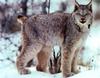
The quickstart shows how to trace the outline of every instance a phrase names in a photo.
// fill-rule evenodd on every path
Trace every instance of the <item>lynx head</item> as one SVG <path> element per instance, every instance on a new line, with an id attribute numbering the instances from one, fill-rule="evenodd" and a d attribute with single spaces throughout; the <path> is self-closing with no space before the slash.
<path id="1" fill-rule="evenodd" d="M 92 9 L 92 0 L 86 5 L 81 5 L 77 3 L 79 2 L 76 2 L 76 0 L 75 1 L 75 6 L 73 14 L 72 12 L 72 17 L 74 21 L 74 23 L 78 26 L 78 30 L 84 32 L 88 31 L 89 30 L 92 23 L 93 18 Z"/>

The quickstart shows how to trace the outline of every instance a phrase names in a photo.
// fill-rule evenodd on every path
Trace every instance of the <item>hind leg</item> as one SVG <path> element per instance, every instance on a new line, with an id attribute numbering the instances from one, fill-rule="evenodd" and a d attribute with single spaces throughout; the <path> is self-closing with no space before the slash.
<path id="1" fill-rule="evenodd" d="M 52 49 L 49 47 L 45 46 L 38 54 L 37 56 L 38 58 L 38 63 L 37 67 L 36 67 L 38 71 L 41 71 L 46 72 L 47 70 L 48 63 L 51 55 Z"/>
<path id="2" fill-rule="evenodd" d="M 32 57 L 35 57 L 40 50 L 41 50 L 42 46 L 41 44 L 36 44 L 32 45 L 22 46 L 21 54 L 18 56 L 16 64 L 17 66 L 18 72 L 21 74 L 28 74 L 29 72 L 26 68 L 27 63 L 32 59 L 34 58 Z"/>

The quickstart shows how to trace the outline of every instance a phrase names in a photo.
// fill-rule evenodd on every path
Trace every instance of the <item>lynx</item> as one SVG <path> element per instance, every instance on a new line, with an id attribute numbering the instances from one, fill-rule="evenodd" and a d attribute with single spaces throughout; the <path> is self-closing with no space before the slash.
<path id="1" fill-rule="evenodd" d="M 86 5 L 82 5 L 77 3 L 79 2 L 75 1 L 75 6 L 74 10 L 71 14 L 65 13 L 55 13 L 47 14 L 43 15 L 43 14 L 31 16 L 32 17 L 27 18 L 24 16 L 19 15 L 18 17 L 18 21 L 20 22 L 22 26 L 21 25 L 22 39 L 22 47 L 20 55 L 17 58 L 17 64 L 16 62 L 17 68 L 20 74 L 26 74 L 30 73 L 28 69 L 26 69 L 26 66 L 28 62 L 34 58 L 37 58 L 38 62 L 36 68 L 38 71 L 42 71 L 46 72 L 47 70 L 48 62 L 50 58 L 52 50 L 52 49 L 55 45 L 59 45 L 61 48 L 61 69 L 63 76 L 63 78 L 66 78 L 74 74 L 72 72 L 76 73 L 79 71 L 76 69 L 77 63 L 77 57 L 80 50 L 83 44 L 87 37 L 91 27 L 93 21 L 92 4 L 92 0 Z"/>

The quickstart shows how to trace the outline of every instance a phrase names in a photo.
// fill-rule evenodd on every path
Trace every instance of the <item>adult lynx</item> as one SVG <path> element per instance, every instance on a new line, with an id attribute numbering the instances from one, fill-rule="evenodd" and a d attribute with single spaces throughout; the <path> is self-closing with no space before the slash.
<path id="1" fill-rule="evenodd" d="M 51 55 L 50 55 L 52 51 L 51 52 L 53 46 L 55 45 L 59 45 L 61 48 L 61 68 L 63 75 L 64 78 L 69 76 L 72 75 L 72 72 L 76 73 L 77 72 L 76 68 L 77 62 L 77 56 L 82 45 L 86 39 L 87 36 L 91 26 L 93 18 L 92 9 L 92 1 L 90 1 L 90 3 L 86 5 L 82 5 L 78 4 L 75 0 L 75 7 L 74 11 L 70 14 L 66 13 L 55 13 L 44 15 L 36 15 L 29 17 L 31 18 L 26 18 L 22 16 L 18 16 L 18 20 L 21 21 L 22 26 L 21 32 L 22 30 L 22 47 L 21 52 L 17 59 L 17 68 L 20 74 L 26 74 L 30 72 L 25 68 L 25 67 L 30 60 L 37 57 L 38 61 L 37 67 L 37 70 L 42 71 L 46 71 L 47 69 L 49 59 Z"/>

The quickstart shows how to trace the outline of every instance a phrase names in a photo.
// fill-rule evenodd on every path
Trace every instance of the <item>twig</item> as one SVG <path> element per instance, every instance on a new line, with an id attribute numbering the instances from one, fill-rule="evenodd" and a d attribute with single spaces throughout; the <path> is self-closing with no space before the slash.
<path id="1" fill-rule="evenodd" d="M 50 12 L 50 2 L 51 4 L 50 0 L 49 0 L 48 5 L 48 15 Z"/>

